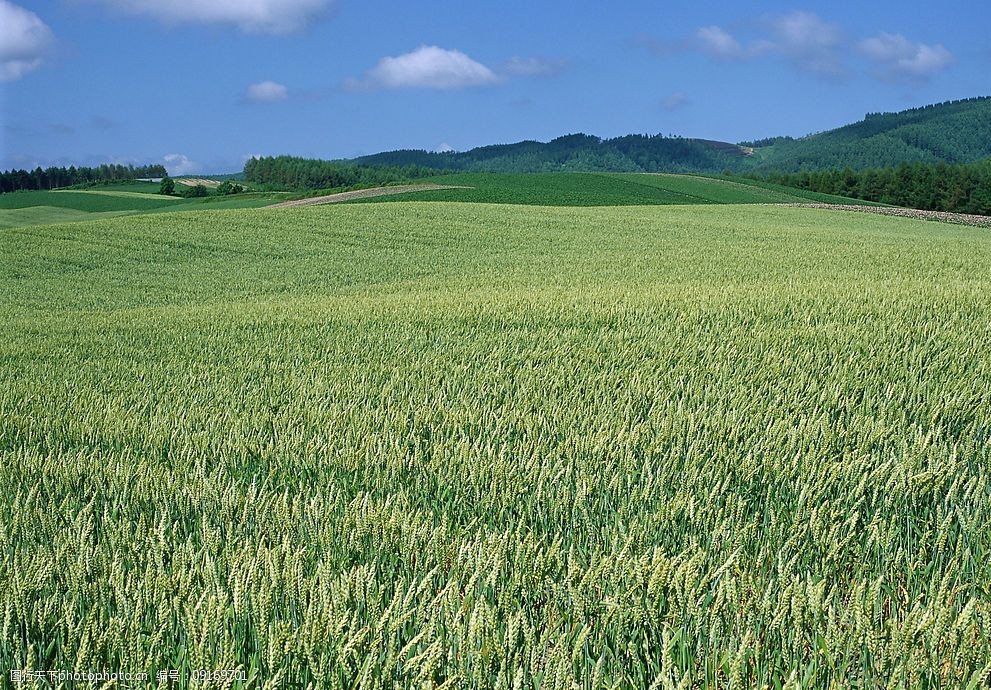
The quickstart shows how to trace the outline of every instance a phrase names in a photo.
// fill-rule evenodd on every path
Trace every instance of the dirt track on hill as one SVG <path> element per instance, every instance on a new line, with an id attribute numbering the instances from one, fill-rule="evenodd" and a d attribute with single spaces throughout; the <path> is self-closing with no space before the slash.
<path id="1" fill-rule="evenodd" d="M 356 199 L 416 192 L 449 189 L 470 189 L 471 187 L 452 185 L 424 184 L 415 184 L 386 187 L 380 187 L 339 193 L 284 202 L 270 206 L 265 208 L 281 208 L 325 204 L 334 203 Z"/>
<path id="2" fill-rule="evenodd" d="M 849 211 L 917 219 L 980 227 L 991 228 L 991 217 L 987 216 L 891 207 L 813 203 L 787 203 L 771 205 L 789 207 Z"/>

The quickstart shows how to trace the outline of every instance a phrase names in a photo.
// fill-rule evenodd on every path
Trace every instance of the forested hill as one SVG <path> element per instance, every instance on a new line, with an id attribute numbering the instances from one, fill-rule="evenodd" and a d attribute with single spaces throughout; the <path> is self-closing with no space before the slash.
<path id="1" fill-rule="evenodd" d="M 357 158 L 352 162 L 364 165 L 406 166 L 413 165 L 440 169 L 483 172 L 638 171 L 649 172 L 717 172 L 726 169 L 740 169 L 747 152 L 743 147 L 728 143 L 676 137 L 632 135 L 611 139 L 603 139 L 585 134 L 571 134 L 548 142 L 526 141 L 510 144 L 486 146 L 463 152 L 436 153 L 419 150 L 403 150 L 383 153 Z"/>
<path id="2" fill-rule="evenodd" d="M 856 169 L 896 166 L 902 162 L 945 163 L 970 163 L 991 156 L 991 98 L 983 97 L 926 106 L 897 113 L 870 113 L 862 121 L 829 131 L 797 139 L 778 139 L 770 146 L 757 149 L 751 161 L 755 168 L 767 170 L 792 171 L 850 167 Z"/>
<path id="3" fill-rule="evenodd" d="M 671 172 L 756 172 L 837 169 L 847 167 L 854 169 L 893 167 L 903 162 L 946 163 L 969 163 L 991 156 L 991 98 L 983 97 L 926 106 L 897 113 L 869 113 L 863 121 L 801 138 L 780 137 L 739 144 L 676 137 L 631 135 L 606 140 L 586 134 L 567 135 L 546 143 L 532 141 L 480 147 L 463 152 L 437 153 L 420 150 L 393 151 L 357 158 L 352 162 L 364 165 L 406 166 L 410 165 L 449 170 L 507 172 L 590 171 Z"/>

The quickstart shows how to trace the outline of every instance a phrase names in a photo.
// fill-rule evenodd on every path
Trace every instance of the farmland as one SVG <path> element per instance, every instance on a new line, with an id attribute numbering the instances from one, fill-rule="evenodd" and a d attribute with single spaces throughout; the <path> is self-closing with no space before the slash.
<path id="1" fill-rule="evenodd" d="M 602 175 L 599 200 L 626 198 L 631 206 L 569 207 L 567 187 L 539 207 L 494 182 L 484 193 L 499 204 L 448 202 L 473 190 L 426 191 L 435 202 L 352 203 L 324 207 L 170 212 L 164 205 L 138 215 L 0 230 L 0 492 L 0 665 L 5 669 L 183 669 L 241 669 L 246 679 L 232 687 L 666 688 L 673 687 L 986 687 L 991 681 L 991 317 L 991 237 L 986 230 L 880 216 L 767 206 L 634 204 L 635 198 L 672 199 L 687 188 Z"/>
<path id="2" fill-rule="evenodd" d="M 157 194 L 158 184 L 133 182 L 113 185 L 103 185 L 90 189 L 37 190 L 0 194 L 0 228 L 91 220 L 109 216 L 211 209 L 248 208 L 261 207 L 284 201 L 290 195 L 276 192 L 252 192 L 231 196 L 187 199 Z"/>
<path id="3" fill-rule="evenodd" d="M 418 200 L 563 206 L 601 206 L 709 204 L 720 203 L 742 204 L 814 201 L 829 203 L 866 203 L 841 197 L 776 186 L 749 180 L 731 180 L 690 175 L 659 174 L 563 173 L 454 173 L 420 179 L 425 183 L 463 187 L 459 189 L 419 192 L 397 196 L 362 200 L 362 203 Z"/>
<path id="4" fill-rule="evenodd" d="M 779 186 L 751 180 L 735 180 L 687 175 L 575 173 L 511 174 L 460 173 L 420 179 L 421 186 L 441 185 L 451 188 L 412 192 L 405 187 L 385 187 L 378 191 L 359 188 L 353 191 L 349 188 L 289 192 L 252 190 L 237 195 L 184 198 L 160 195 L 158 183 L 124 182 L 82 189 L 22 191 L 0 195 L 0 228 L 95 219 L 108 216 L 184 211 L 256 208 L 290 202 L 308 204 L 312 200 L 290 201 L 331 192 L 353 197 L 351 203 L 374 201 L 444 201 L 563 206 L 577 206 L 790 203 L 812 202 L 847 204 L 867 204 L 862 201 Z M 373 198 L 374 194 L 388 192 L 396 193 Z"/>

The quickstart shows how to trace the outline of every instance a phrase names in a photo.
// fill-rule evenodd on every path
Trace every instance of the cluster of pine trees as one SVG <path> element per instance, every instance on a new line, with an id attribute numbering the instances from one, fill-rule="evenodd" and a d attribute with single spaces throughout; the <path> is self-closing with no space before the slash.
<path id="1" fill-rule="evenodd" d="M 244 167 L 245 181 L 274 188 L 297 190 L 311 190 L 368 185 L 379 185 L 418 178 L 436 174 L 435 170 L 414 165 L 378 166 L 357 165 L 345 162 L 310 159 L 288 156 L 249 158 Z"/>
<path id="2" fill-rule="evenodd" d="M 896 167 L 874 168 L 855 171 L 851 169 L 789 173 L 771 172 L 763 179 L 776 184 L 905 207 L 929 210 L 991 215 L 991 158 L 980 163 L 951 165 L 942 162 L 930 164 L 904 162 Z"/>
<path id="3" fill-rule="evenodd" d="M 111 164 L 104 164 L 97 167 L 51 167 L 43 169 L 38 167 L 31 171 L 23 170 L 12 170 L 0 173 L 0 193 L 22 190 L 47 190 L 87 183 L 133 180 L 140 178 L 157 178 L 167 176 L 167 171 L 163 165 L 138 166 Z"/>

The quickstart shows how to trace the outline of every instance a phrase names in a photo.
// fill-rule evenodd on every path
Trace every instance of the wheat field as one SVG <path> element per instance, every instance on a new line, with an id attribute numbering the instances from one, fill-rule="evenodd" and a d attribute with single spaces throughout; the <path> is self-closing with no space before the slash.
<path id="1" fill-rule="evenodd" d="M 991 684 L 991 238 L 985 230 L 902 219 L 805 209 L 739 206 L 582 208 L 396 202 L 278 210 L 190 212 L 0 230 L 0 639 L 0 670 L 147 672 L 179 671 L 167 687 L 302 688 L 982 688 Z M 238 670 L 224 681 L 202 680 L 202 669 Z"/>

